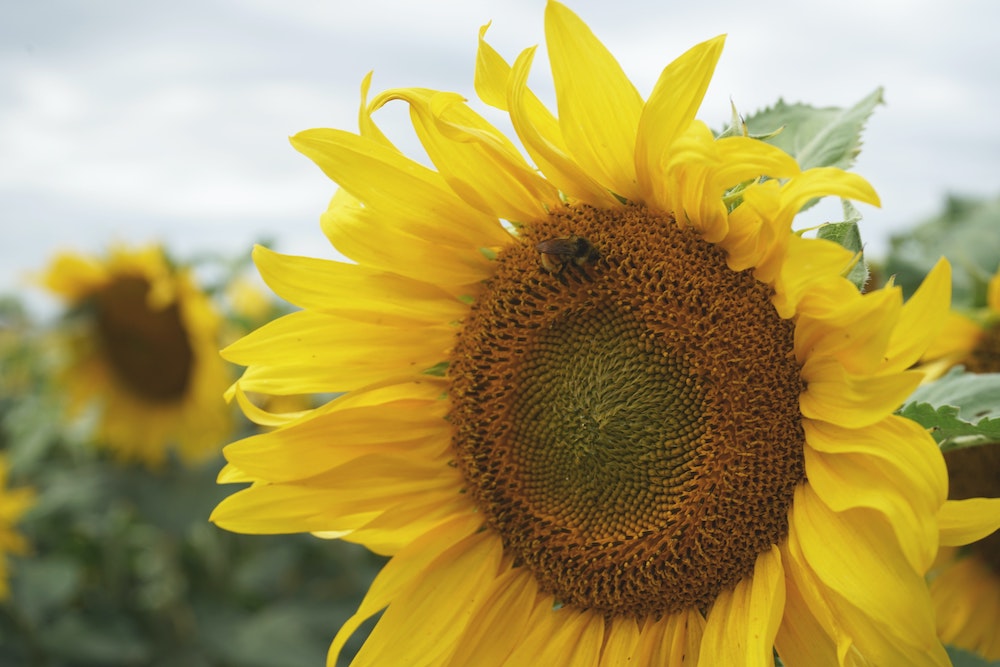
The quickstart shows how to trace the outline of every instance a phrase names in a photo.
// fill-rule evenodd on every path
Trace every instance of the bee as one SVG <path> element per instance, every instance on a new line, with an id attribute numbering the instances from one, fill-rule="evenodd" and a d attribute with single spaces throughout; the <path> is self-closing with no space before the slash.
<path id="1" fill-rule="evenodd" d="M 540 262 L 543 268 L 552 273 L 561 273 L 569 263 L 581 267 L 586 264 L 594 262 L 600 258 L 600 252 L 586 239 L 576 235 L 566 237 L 559 237 L 545 240 L 537 244 L 536 248 L 540 254 Z"/>

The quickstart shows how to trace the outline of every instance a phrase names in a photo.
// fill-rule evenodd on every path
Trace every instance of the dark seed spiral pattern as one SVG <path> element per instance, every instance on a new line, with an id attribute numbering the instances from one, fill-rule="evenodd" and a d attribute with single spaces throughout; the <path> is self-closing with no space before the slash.
<path id="1" fill-rule="evenodd" d="M 499 254 L 496 271 L 464 322 L 450 361 L 453 449 L 470 493 L 516 563 L 531 570 L 542 588 L 564 603 L 610 616 L 646 617 L 692 608 L 707 609 L 719 593 L 751 574 L 757 556 L 785 537 L 794 487 L 804 478 L 803 436 L 798 400 L 804 387 L 793 351 L 793 322 L 779 318 L 770 300 L 771 290 L 748 273 L 729 270 L 724 251 L 670 218 L 638 205 L 615 210 L 576 207 L 560 210 L 522 232 L 520 241 Z M 543 240 L 575 235 L 588 239 L 600 257 L 552 271 L 542 267 L 536 245 Z"/>

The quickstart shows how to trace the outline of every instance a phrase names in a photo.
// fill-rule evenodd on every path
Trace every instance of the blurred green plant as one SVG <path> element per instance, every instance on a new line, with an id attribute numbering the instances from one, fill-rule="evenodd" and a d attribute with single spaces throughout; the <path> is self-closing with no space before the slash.
<path id="1" fill-rule="evenodd" d="M 159 471 L 123 465 L 88 443 L 88 423 L 63 421 L 60 388 L 52 381 L 49 336 L 56 323 L 35 323 L 18 298 L 0 299 L 0 448 L 10 459 L 12 480 L 37 489 L 37 503 L 19 525 L 33 552 L 11 561 L 11 598 L 0 606 L 0 665 L 81 666 L 93 665 L 294 667 L 324 665 L 331 634 L 351 615 L 384 561 L 361 547 L 307 536 L 247 536 L 225 532 L 206 521 L 213 507 L 233 490 L 214 483 L 223 462 L 221 456 L 193 469 L 173 459 Z M 242 422 L 242 433 L 233 433 L 233 439 L 254 432 L 250 423 Z M 345 657 L 345 663 L 361 644 L 362 634 Z"/>
<path id="2" fill-rule="evenodd" d="M 907 297 L 913 293 L 929 270 L 941 256 L 947 257 L 952 265 L 953 279 L 953 307 L 969 309 L 983 307 L 986 303 L 986 286 L 1000 263 L 1000 198 L 984 199 L 971 197 L 949 196 L 941 212 L 892 237 L 882 272 L 887 278 L 892 275 Z"/>

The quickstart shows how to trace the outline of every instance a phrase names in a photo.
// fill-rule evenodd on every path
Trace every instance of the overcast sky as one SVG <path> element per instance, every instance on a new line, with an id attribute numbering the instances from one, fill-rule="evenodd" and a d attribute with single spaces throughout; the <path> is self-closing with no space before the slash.
<path id="1" fill-rule="evenodd" d="M 478 27 L 492 19 L 489 40 L 511 61 L 523 47 L 543 42 L 543 0 L 350 1 L 282 0 L 0 0 L 0 293 L 17 289 L 26 273 L 42 269 L 55 249 L 100 251 L 113 241 L 163 241 L 181 257 L 197 252 L 248 253 L 254 240 L 267 237 L 279 251 L 332 257 L 317 222 L 335 187 L 287 142 L 288 135 L 317 125 L 355 130 L 360 80 L 374 69 L 373 90 L 410 85 L 452 90 L 473 99 L 472 79 Z M 746 113 L 783 98 L 823 106 L 852 104 L 884 85 L 887 105 L 878 108 L 867 130 L 864 150 L 856 167 L 882 195 L 883 209 L 865 208 L 864 237 L 873 255 L 884 252 L 889 234 L 938 211 L 946 194 L 1000 195 L 1000 44 L 994 33 L 1000 22 L 1000 4 L 992 0 L 973 2 L 847 0 L 825 3 L 788 1 L 767 3 L 580 0 L 568 3 L 615 53 L 643 95 L 647 95 L 663 66 L 695 43 L 724 32 L 730 35 L 700 117 L 716 128 L 728 119 L 730 97 Z M 399 146 L 416 150 L 401 104 L 379 112 L 377 119 Z M 540 50 L 531 81 L 544 100 L 552 100 L 547 64 Z"/>

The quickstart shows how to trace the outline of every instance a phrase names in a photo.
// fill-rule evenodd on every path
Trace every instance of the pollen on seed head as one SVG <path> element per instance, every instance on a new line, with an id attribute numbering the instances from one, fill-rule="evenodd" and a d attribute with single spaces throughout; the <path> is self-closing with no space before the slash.
<path id="1" fill-rule="evenodd" d="M 748 273 L 729 270 L 722 250 L 665 216 L 635 206 L 612 210 L 577 207 L 560 210 L 525 230 L 523 241 L 500 252 L 495 273 L 463 324 L 450 364 L 454 452 L 473 497 L 515 561 L 531 570 L 542 588 L 563 602 L 610 615 L 642 616 L 709 606 L 718 594 L 751 572 L 757 555 L 785 537 L 793 489 L 804 477 L 802 425 L 797 401 L 803 385 L 792 351 L 793 324 L 778 317 L 770 301 L 771 291 Z M 601 252 L 581 271 L 549 271 L 539 264 L 537 245 L 545 239 L 584 238 Z"/>

